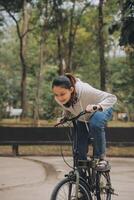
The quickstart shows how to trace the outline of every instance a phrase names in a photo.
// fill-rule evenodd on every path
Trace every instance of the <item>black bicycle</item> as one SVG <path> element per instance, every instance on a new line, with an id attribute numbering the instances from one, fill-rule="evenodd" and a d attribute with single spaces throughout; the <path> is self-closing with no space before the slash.
<path id="1" fill-rule="evenodd" d="M 53 191 L 51 196 L 51 200 L 111 200 L 112 198 L 112 194 L 114 194 L 114 191 L 111 184 L 110 173 L 110 165 L 108 165 L 107 169 L 103 170 L 98 170 L 97 167 L 96 160 L 94 157 L 94 143 L 92 138 L 90 138 L 90 141 L 93 147 L 93 152 L 91 158 L 88 160 L 78 160 L 77 139 L 77 120 L 78 118 L 86 113 L 86 111 L 83 111 L 77 116 L 70 119 L 66 119 L 63 121 L 57 124 L 57 126 L 63 124 L 67 122 L 73 122 L 75 138 L 76 138 L 76 141 L 72 141 L 76 143 L 75 147 L 77 148 L 73 148 L 73 153 L 74 157 L 73 161 L 73 170 L 68 173 L 63 180 L 60 181 L 56 186 Z M 83 173 L 84 177 L 80 175 Z"/>

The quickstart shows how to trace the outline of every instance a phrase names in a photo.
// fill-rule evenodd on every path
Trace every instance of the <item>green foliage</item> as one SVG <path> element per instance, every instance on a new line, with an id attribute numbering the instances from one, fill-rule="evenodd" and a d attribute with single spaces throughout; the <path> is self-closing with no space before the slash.
<path id="1" fill-rule="evenodd" d="M 97 39 L 97 31 L 96 33 L 97 25 L 97 19 L 96 21 L 97 16 L 96 9 L 93 7 L 89 7 L 85 15 L 83 15 L 81 20 L 81 24 L 78 28 L 76 36 L 75 47 L 75 49 L 73 59 L 73 67 L 74 73 L 76 73 L 81 79 L 86 81 L 92 85 L 99 88 L 99 80 L 100 76 L 98 72 L 99 70 L 98 55 L 97 42 L 96 37 Z"/>
<path id="2" fill-rule="evenodd" d="M 16 107 L 19 106 L 20 100 L 20 81 L 18 77 L 17 78 L 17 73 L 12 71 L 9 72 L 9 68 L 5 66 L 1 66 L 0 73 L 0 104 L 0 116 L 3 117 L 5 116 L 5 113 L 6 105 L 10 103 L 14 106 Z"/>
<path id="3" fill-rule="evenodd" d="M 134 98 L 134 91 L 133 89 L 134 81 L 132 73 L 132 69 L 129 67 L 128 66 L 128 62 L 123 58 L 117 58 L 113 60 L 108 64 L 111 66 L 112 73 L 111 74 L 111 79 L 112 91 L 117 95 L 118 99 L 118 104 L 117 109 L 121 111 L 126 111 L 126 108 L 128 108 L 130 112 L 131 111 L 133 110 Z"/>
<path id="4" fill-rule="evenodd" d="M 22 0 L 12 0 L 14 1 L 10 0 L 0 0 L 0 6 L 5 9 L 12 12 L 18 12 L 22 9 L 24 1 Z M 27 2 L 31 2 L 31 0 L 27 0 Z"/>
<path id="5" fill-rule="evenodd" d="M 57 37 L 58 29 L 56 21 L 57 19 L 53 10 L 53 1 L 37 0 L 39 1 L 32 1 L 33 4 L 29 27 L 26 60 L 28 68 L 27 71 L 27 88 L 28 108 L 29 116 L 33 117 L 33 108 L 36 100 L 37 80 L 39 71 L 41 66 L 41 72 L 39 92 L 39 110 L 40 118 L 47 119 L 55 118 L 61 114 L 61 110 L 55 102 L 51 89 L 51 84 L 52 80 L 57 74 L 58 67 L 57 44 Z M 104 26 L 105 48 L 108 65 L 107 86 L 109 90 L 117 95 L 118 101 L 117 110 L 124 111 L 126 106 L 129 108 L 129 111 L 133 111 L 134 97 L 134 92 L 133 87 L 134 83 L 133 68 L 134 63 L 133 58 L 133 54 L 127 61 L 125 56 L 123 57 L 111 58 L 108 56 L 114 42 L 117 42 L 120 32 L 118 32 L 112 36 L 112 42 L 110 39 L 108 33 L 108 28 L 114 16 L 118 13 L 119 5 L 117 5 L 117 1 L 107 1 L 104 5 Z M 98 12 L 96 6 L 89 6 L 87 10 L 83 14 L 76 33 L 73 55 L 72 64 L 73 73 L 75 74 L 83 80 L 98 88 L 100 87 L 99 61 L 98 52 L 98 43 L 97 36 L 98 20 L 97 22 Z M 20 106 L 20 94 L 21 68 L 19 57 L 19 42 L 14 24 L 10 24 L 10 26 L 6 27 L 6 31 L 2 27 L 0 38 L 1 39 L 0 48 L 0 107 L 3 108 L 5 104 L 10 101 L 16 106 Z M 66 56 L 69 42 L 68 39 L 68 33 L 69 19 L 71 10 L 61 6 L 59 9 L 62 15 L 63 19 L 63 26 L 61 27 L 64 34 L 64 38 L 62 38 L 65 43 L 64 51 Z M 7 4 L 6 6 L 13 12 L 18 12 L 16 17 L 20 15 L 20 10 L 22 6 L 22 1 L 4 1 L 0 1 L 0 6 Z M 127 22 L 127 25 L 132 27 L 127 29 L 124 25 L 124 34 L 133 31 L 133 25 Z M 43 54 L 43 60 L 42 65 L 40 65 L 40 49 L 42 43 L 44 49 Z M 76 10 L 73 21 L 77 21 L 80 9 Z M 55 1 L 60 5 L 66 1 Z M 48 7 L 48 12 L 46 13 L 47 5 Z M 127 20 L 131 18 L 125 16 Z M 83 1 L 78 1 L 76 2 L 80 3 Z M 41 19 L 44 22 L 41 24 Z M 7 17 L 5 20 L 9 20 Z"/>
<path id="6" fill-rule="evenodd" d="M 44 77 L 43 75 L 44 79 L 44 80 L 41 87 L 42 89 L 41 88 L 42 94 L 42 103 L 43 111 L 43 115 L 42 117 L 46 119 L 51 119 L 57 116 L 58 116 L 58 115 L 60 111 L 59 110 L 57 114 L 57 105 L 54 99 L 54 97 L 52 91 L 52 82 L 53 78 L 57 75 L 57 67 L 55 66 L 50 66 L 49 64 L 45 70 Z"/>
<path id="7" fill-rule="evenodd" d="M 116 31 L 120 30 L 120 38 L 119 42 L 120 46 L 125 46 L 129 45 L 133 46 L 134 44 L 134 1 L 132 0 L 124 0 L 126 1 L 122 2 L 122 10 L 121 17 L 117 20 L 113 20 L 113 21 L 109 27 L 109 33 L 112 34 Z"/>
<path id="8" fill-rule="evenodd" d="M 134 45 L 134 1 L 132 0 L 126 0 L 124 4 L 123 5 L 123 10 L 122 23 L 121 32 L 120 45 L 123 46 L 130 45 Z"/>

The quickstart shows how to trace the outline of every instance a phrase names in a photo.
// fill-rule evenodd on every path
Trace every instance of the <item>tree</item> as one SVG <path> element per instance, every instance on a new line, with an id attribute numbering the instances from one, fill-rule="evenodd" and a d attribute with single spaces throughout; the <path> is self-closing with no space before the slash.
<path id="1" fill-rule="evenodd" d="M 133 49 L 134 47 L 134 1 L 132 0 L 126 0 L 126 2 L 125 0 L 123 4 L 122 2 L 122 13 L 121 24 L 121 28 L 120 45 L 123 46 L 128 46 L 130 45 Z"/>
<path id="2" fill-rule="evenodd" d="M 113 21 L 113 22 L 109 28 L 109 33 L 112 34 L 116 31 L 120 31 L 120 34 L 119 45 L 124 47 L 127 49 L 123 49 L 126 51 L 129 50 L 131 51 L 134 46 L 134 1 L 132 0 L 124 0 L 122 1 L 120 0 L 120 6 L 121 18 L 120 16 L 119 20 Z"/>
<path id="3" fill-rule="evenodd" d="M 46 43 L 48 38 L 49 32 L 50 31 L 53 29 L 53 26 L 51 26 L 51 20 L 53 10 L 51 6 L 50 5 L 48 0 L 44 1 L 40 1 L 37 3 L 37 7 L 40 7 L 40 11 L 39 15 L 40 19 L 39 36 L 39 66 L 36 70 L 36 75 L 37 79 L 35 95 L 34 112 L 34 119 L 35 123 L 37 119 L 37 122 L 40 116 L 40 93 L 41 81 L 41 77 L 42 71 L 46 64 L 47 56 L 47 45 Z"/>
<path id="4" fill-rule="evenodd" d="M 103 10 L 104 0 L 99 0 L 98 11 L 98 40 L 99 52 L 99 56 L 100 72 L 100 83 L 101 89 L 105 91 L 106 89 L 106 68 L 105 53 L 104 35 L 104 29 L 103 14 Z"/>
<path id="5" fill-rule="evenodd" d="M 120 46 L 122 46 L 126 54 L 126 61 L 128 69 L 126 71 L 127 74 L 127 78 L 125 77 L 126 80 L 124 85 L 124 79 L 120 82 L 122 82 L 122 87 L 125 95 L 126 95 L 125 99 L 126 97 L 125 103 L 127 104 L 128 112 L 127 110 L 128 114 L 131 110 L 131 104 L 133 104 L 134 102 L 134 92 L 133 88 L 134 82 L 134 43 L 134 1 L 132 0 L 123 0 L 125 1 L 120 1 L 120 5 L 121 15 L 120 21 L 115 22 L 117 23 L 112 24 L 109 31 L 110 31 L 110 34 L 113 34 L 115 31 L 120 30 L 120 37 L 119 42 Z M 123 87 L 123 86 L 127 86 L 126 93 L 125 91 Z M 126 76 L 125 73 L 124 76 Z"/>
<path id="6" fill-rule="evenodd" d="M 23 110 L 22 115 L 24 117 L 26 116 L 27 112 L 27 102 L 26 97 L 27 99 L 26 95 L 27 97 L 26 90 L 26 85 L 27 69 L 26 57 L 27 51 L 28 34 L 29 28 L 29 23 L 31 11 L 32 10 L 28 8 L 28 4 L 26 0 L 24 0 L 23 5 L 22 13 L 23 11 L 22 20 L 22 28 L 21 33 L 18 25 L 16 22 L 17 27 L 17 31 L 20 41 L 20 56 L 22 67 L 22 72 L 21 89 L 21 106 Z"/>
<path id="7" fill-rule="evenodd" d="M 11 2 L 13 1 L 9 1 L 5 0 L 7 1 L 1 1 L 0 3 L 1 9 L 5 10 L 13 20 L 15 22 L 18 36 L 20 43 L 20 58 L 22 69 L 21 89 L 21 106 L 23 110 L 22 116 L 25 117 L 27 112 L 27 108 L 26 93 L 26 83 L 27 69 L 26 58 L 27 40 L 27 35 L 29 30 L 29 26 L 30 14 L 31 11 L 28 6 L 29 5 L 28 2 L 30 2 L 26 0 L 20 1 L 22 0 Z M 17 19 L 18 17 L 19 16 L 15 17 L 15 13 L 21 12 L 19 11 L 22 10 L 22 24 L 20 23 L 20 19 Z M 21 25 L 23 26 L 20 26 Z"/>
<path id="8" fill-rule="evenodd" d="M 127 112 L 130 121 L 131 117 L 131 114 L 133 111 L 134 98 L 133 97 L 134 93 L 133 95 L 134 90 L 133 92 L 132 78 L 130 74 L 131 70 L 130 70 L 128 61 L 123 58 L 125 57 L 119 57 L 121 58 L 116 57 L 118 58 L 111 59 L 109 63 L 109 66 L 110 64 L 112 70 L 111 73 L 111 84 L 112 88 L 111 89 L 116 95 L 118 99 L 118 103 L 116 106 L 116 110 L 119 112 Z"/>
<path id="9" fill-rule="evenodd" d="M 67 6 L 67 1 L 61 0 L 53 0 L 53 7 L 55 15 L 55 21 L 57 29 L 57 41 L 58 49 L 59 69 L 59 74 L 63 74 L 66 72 L 71 72 L 72 70 L 72 59 L 74 48 L 76 33 L 81 20 L 81 18 L 84 12 L 90 4 L 87 0 L 84 0 L 81 4 L 81 2 L 75 0 L 70 2 L 69 6 Z"/>
<path id="10" fill-rule="evenodd" d="M 122 0 L 119 1 L 120 5 L 120 16 L 119 20 L 113 21 L 109 29 L 109 34 L 114 34 L 116 30 L 120 33 L 119 44 L 124 50 L 126 54 L 126 57 L 124 57 L 124 63 L 126 64 L 118 63 L 118 67 L 117 66 L 116 64 L 117 70 L 115 73 L 116 79 L 114 79 L 113 86 L 116 93 L 120 102 L 120 105 L 122 105 L 121 109 L 127 112 L 129 119 L 131 119 L 131 114 L 129 114 L 133 111 L 134 97 L 134 92 L 133 88 L 134 82 L 134 36 L 134 1 L 132 0 L 125 0 L 121 1 Z M 121 68 L 119 69 L 117 68 L 119 67 Z"/>

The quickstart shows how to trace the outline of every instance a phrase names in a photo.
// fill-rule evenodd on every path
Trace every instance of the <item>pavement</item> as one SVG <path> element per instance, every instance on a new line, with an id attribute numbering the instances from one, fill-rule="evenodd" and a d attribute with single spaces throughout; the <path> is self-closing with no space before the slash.
<path id="1" fill-rule="evenodd" d="M 1 156 L 0 159 L 0 200 L 42 200 L 42 199 L 46 200 L 50 200 L 50 196 L 53 189 L 56 184 L 63 178 L 65 173 L 66 173 L 71 169 L 66 165 L 61 157 L 43 157 L 35 156 L 5 157 Z M 111 164 L 112 168 L 111 172 L 112 182 L 116 193 L 118 193 L 118 196 L 113 196 L 112 200 L 134 200 L 134 158 L 108 158 Z M 72 157 L 65 157 L 66 160 L 71 166 L 72 162 Z"/>

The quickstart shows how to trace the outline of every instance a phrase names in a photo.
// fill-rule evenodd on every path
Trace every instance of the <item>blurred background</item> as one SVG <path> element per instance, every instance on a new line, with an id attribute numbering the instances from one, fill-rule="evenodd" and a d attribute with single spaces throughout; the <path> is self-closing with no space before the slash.
<path id="1" fill-rule="evenodd" d="M 25 125 L 42 126 L 53 123 L 61 113 L 61 109 L 55 104 L 51 90 L 51 82 L 56 75 L 70 72 L 93 86 L 112 93 L 117 96 L 118 102 L 114 108 L 114 114 L 111 126 L 134 126 L 134 4 L 133 0 L 115 0 L 113 1 L 103 0 L 16 0 L 12 1 L 8 0 L 0 0 L 0 125 L 12 125 L 18 124 Z"/>

